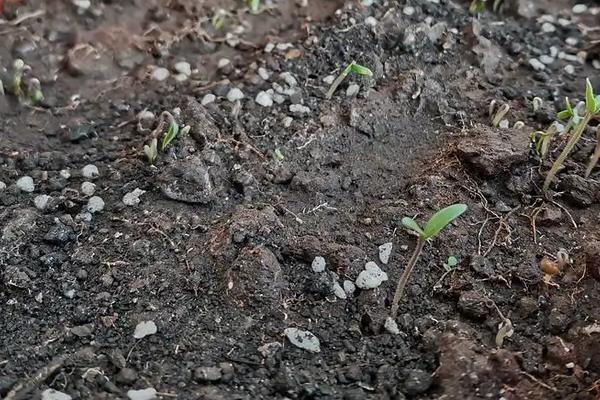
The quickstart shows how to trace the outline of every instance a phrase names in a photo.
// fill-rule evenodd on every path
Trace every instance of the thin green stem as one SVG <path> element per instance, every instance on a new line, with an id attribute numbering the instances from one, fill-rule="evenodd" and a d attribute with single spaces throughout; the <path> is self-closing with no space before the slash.
<path id="1" fill-rule="evenodd" d="M 333 95 L 337 88 L 347 76 L 350 73 L 352 65 L 355 64 L 355 61 L 352 61 L 338 76 L 333 82 L 330 87 L 325 97 L 329 100 Z"/>
<path id="2" fill-rule="evenodd" d="M 590 159 L 588 166 L 585 173 L 585 177 L 588 178 L 590 175 L 592 171 L 598 162 L 600 158 L 600 124 L 596 129 L 596 139 L 597 141 L 594 153 L 593 154 Z"/>
<path id="3" fill-rule="evenodd" d="M 542 190 L 545 197 L 548 198 L 548 190 L 557 173 L 572 150 L 580 139 L 585 129 L 592 117 L 590 113 L 586 112 L 585 116 L 583 118 L 575 128 L 573 133 L 568 142 L 558 157 L 553 164 L 544 182 L 543 188 Z"/>
<path id="4" fill-rule="evenodd" d="M 413 253 L 399 281 L 398 282 L 392 303 L 391 312 L 390 316 L 394 320 L 396 319 L 399 307 L 399 303 L 404 291 L 406 285 L 414 267 L 421 253 L 426 242 L 423 238 L 419 238 Z"/>

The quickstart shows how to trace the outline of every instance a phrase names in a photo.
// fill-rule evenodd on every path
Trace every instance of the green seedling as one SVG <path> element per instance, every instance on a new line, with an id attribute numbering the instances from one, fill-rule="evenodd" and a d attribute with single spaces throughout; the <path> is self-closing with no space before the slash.
<path id="1" fill-rule="evenodd" d="M 227 11 L 223 9 L 218 9 L 215 13 L 211 19 L 211 23 L 214 29 L 216 30 L 220 30 L 224 25 L 227 19 L 231 14 Z"/>
<path id="2" fill-rule="evenodd" d="M 471 5 L 470 3 L 469 11 L 473 14 L 477 14 L 481 13 L 485 11 L 485 7 L 487 0 L 472 0 Z"/>
<path id="3" fill-rule="evenodd" d="M 146 156 L 150 165 L 154 165 L 158 153 L 157 146 L 157 142 L 158 142 L 156 138 L 153 138 L 149 145 L 144 145 L 143 149 Z"/>
<path id="4" fill-rule="evenodd" d="M 555 122 L 545 131 L 536 131 L 532 133 L 531 138 L 534 145 L 534 149 L 537 155 L 544 161 L 549 151 L 550 146 L 554 136 L 557 132 L 557 128 Z"/>
<path id="5" fill-rule="evenodd" d="M 13 62 L 12 71 L 12 77 L 9 89 L 14 95 L 20 99 L 23 97 L 22 81 L 25 68 L 25 63 L 21 59 L 17 59 Z"/>
<path id="6" fill-rule="evenodd" d="M 499 108 L 495 113 L 493 117 L 491 122 L 492 126 L 497 127 L 498 127 L 500 123 L 503 119 L 510 109 L 510 106 L 507 104 L 505 104 Z M 490 104 L 490 110 L 491 108 L 493 114 L 493 110 Z"/>
<path id="7" fill-rule="evenodd" d="M 543 100 L 539 97 L 537 97 L 537 96 L 533 98 L 532 103 L 532 108 L 534 113 L 536 113 L 539 111 L 543 104 Z"/>
<path id="8" fill-rule="evenodd" d="M 513 129 L 520 129 L 524 127 L 525 125 L 526 124 L 522 121 L 516 121 L 514 125 L 513 124 Z"/>
<path id="9" fill-rule="evenodd" d="M 548 190 L 557 173 L 560 169 L 568 156 L 582 136 L 586 128 L 591 120 L 600 114 L 600 96 L 595 96 L 593 87 L 589 79 L 586 79 L 585 100 L 585 110 L 583 116 L 579 116 L 577 112 L 572 108 L 568 99 L 566 99 L 566 109 L 558 113 L 558 118 L 563 119 L 569 118 L 573 122 L 572 127 L 573 132 L 570 137 L 567 143 L 558 157 L 553 164 L 544 182 L 542 191 L 545 197 L 548 197 Z M 569 132 L 565 128 L 566 134 Z"/>
<path id="10" fill-rule="evenodd" d="M 41 87 L 40 81 L 36 78 L 31 78 L 28 83 L 27 88 L 28 101 L 34 105 L 39 103 L 44 100 L 44 96 Z"/>
<path id="11" fill-rule="evenodd" d="M 366 76 L 371 76 L 373 75 L 372 71 L 368 68 L 364 66 L 355 63 L 353 60 L 340 74 L 333 82 L 330 87 L 326 95 L 326 99 L 330 99 L 333 95 L 337 88 L 347 76 L 351 73 L 355 73 L 359 75 Z"/>
<path id="12" fill-rule="evenodd" d="M 422 251 L 425 245 L 428 241 L 436 236 L 449 224 L 461 215 L 467 210 L 467 206 L 463 204 L 454 204 L 436 212 L 429 220 L 422 229 L 414 219 L 405 216 L 402 220 L 402 224 L 418 236 L 417 244 L 413 253 L 397 285 L 392 304 L 390 318 L 395 321 L 398 311 L 400 299 L 401 299 L 406 285 L 414 267 L 419 258 Z"/>
<path id="13" fill-rule="evenodd" d="M 458 260 L 453 256 L 449 256 L 447 262 L 443 264 L 444 269 L 448 272 L 452 270 L 457 264 L 458 266 Z"/>
<path id="14" fill-rule="evenodd" d="M 277 160 L 282 161 L 286 158 L 284 156 L 283 154 L 279 148 L 277 148 L 274 150 L 274 154 Z"/>
<path id="15" fill-rule="evenodd" d="M 177 136 L 179 132 L 179 124 L 174 120 L 172 120 L 166 133 L 163 138 L 161 146 L 161 151 L 165 151 L 165 150 L 168 146 Z"/>

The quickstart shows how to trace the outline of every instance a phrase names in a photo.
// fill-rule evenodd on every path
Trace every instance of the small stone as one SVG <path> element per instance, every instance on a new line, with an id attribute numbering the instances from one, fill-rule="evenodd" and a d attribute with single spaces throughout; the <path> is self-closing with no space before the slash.
<path id="1" fill-rule="evenodd" d="M 400 334 L 400 331 L 397 324 L 395 320 L 390 317 L 387 317 L 385 322 L 384 324 L 384 328 L 390 333 L 394 335 L 396 335 Z"/>
<path id="2" fill-rule="evenodd" d="M 157 333 L 157 327 L 154 321 L 143 321 L 139 323 L 138 323 L 135 329 L 134 334 L 134 338 L 137 339 L 141 339 L 147 336 L 152 335 Z"/>
<path id="3" fill-rule="evenodd" d="M 275 48 L 275 44 L 271 43 L 269 43 L 265 46 L 264 51 L 266 53 L 271 53 Z"/>
<path id="4" fill-rule="evenodd" d="M 411 396 L 414 396 L 425 392 L 431 387 L 432 383 L 432 379 L 431 375 L 425 371 L 418 369 L 413 369 L 408 372 L 408 375 L 404 381 L 405 393 Z"/>
<path id="5" fill-rule="evenodd" d="M 596 69 L 600 70 L 600 60 L 598 59 L 594 59 L 592 62 L 592 66 Z"/>
<path id="6" fill-rule="evenodd" d="M 502 129 L 508 129 L 510 126 L 510 124 L 508 120 L 506 119 L 502 119 L 504 120 L 501 120 L 498 126 Z"/>
<path id="7" fill-rule="evenodd" d="M 146 388 L 148 389 L 134 390 L 129 390 L 127 393 L 128 398 L 131 400 L 152 400 L 157 398 L 157 391 L 153 388 Z"/>
<path id="8" fill-rule="evenodd" d="M 92 335 L 93 329 L 93 324 L 86 324 L 84 325 L 76 326 L 70 329 L 71 333 L 78 337 L 87 337 Z"/>
<path id="9" fill-rule="evenodd" d="M 273 356 L 284 346 L 279 342 L 270 342 L 258 347 L 258 351 L 260 352 L 263 357 L 268 358 Z"/>
<path id="10" fill-rule="evenodd" d="M 58 221 L 46 234 L 44 237 L 44 240 L 50 243 L 58 245 L 63 245 L 74 239 L 75 237 L 74 233 L 72 228 Z"/>
<path id="11" fill-rule="evenodd" d="M 333 75 L 327 75 L 322 79 L 324 83 L 328 84 L 326 85 L 331 85 L 334 81 L 336 77 Z"/>
<path id="12" fill-rule="evenodd" d="M 293 118 L 288 116 L 289 117 L 285 117 L 282 122 L 283 122 L 283 126 L 286 128 L 289 128 L 291 125 L 293 121 Z"/>
<path id="13" fill-rule="evenodd" d="M 582 14 L 587 12 L 588 10 L 588 9 L 587 5 L 583 4 L 577 4 L 572 7 L 572 12 L 575 14 Z"/>
<path id="14" fill-rule="evenodd" d="M 41 210 L 42 211 L 46 209 L 51 198 L 50 196 L 46 195 L 39 195 L 34 198 L 34 203 L 37 209 Z"/>
<path id="15" fill-rule="evenodd" d="M 576 46 L 578 43 L 578 39 L 573 37 L 569 37 L 565 39 L 565 43 L 570 46 Z"/>
<path id="16" fill-rule="evenodd" d="M 299 104 L 291 104 L 289 107 L 289 111 L 296 114 L 303 114 L 310 113 L 310 111 L 311 111 L 309 107 Z"/>
<path id="17" fill-rule="evenodd" d="M 190 63 L 189 63 L 185 61 L 179 61 L 181 62 L 177 62 L 174 66 L 175 71 L 176 71 L 180 74 L 185 75 L 186 77 L 190 76 L 192 72 Z"/>
<path id="18" fill-rule="evenodd" d="M 76 293 L 74 289 L 65 289 L 63 293 L 64 296 L 69 299 L 73 299 Z"/>
<path id="19" fill-rule="evenodd" d="M 284 72 L 280 74 L 280 78 L 284 80 L 288 86 L 292 87 L 298 85 L 298 83 L 294 76 L 290 73 L 288 72 Z"/>
<path id="20" fill-rule="evenodd" d="M 543 71 L 546 67 L 541 61 L 535 58 L 533 58 L 529 60 L 529 63 L 532 68 L 537 71 Z"/>
<path id="21" fill-rule="evenodd" d="M 356 280 L 356 286 L 362 289 L 371 289 L 379 287 L 383 282 L 388 280 L 388 276 L 385 272 L 381 270 L 377 264 L 371 261 L 366 263 L 365 270 L 361 272 Z"/>
<path id="22" fill-rule="evenodd" d="M 0 181 L 0 191 L 5 190 L 7 186 L 6 185 L 4 182 Z"/>
<path id="23" fill-rule="evenodd" d="M 260 91 L 257 95 L 255 100 L 257 104 L 258 104 L 264 107 L 270 107 L 273 105 L 273 101 L 270 95 L 264 91 Z"/>
<path id="24" fill-rule="evenodd" d="M 98 196 L 92 196 L 88 201 L 86 208 L 87 212 L 93 214 L 97 212 L 99 212 L 103 210 L 105 206 L 105 204 L 102 198 Z"/>
<path id="25" fill-rule="evenodd" d="M 137 380 L 138 376 L 137 372 L 134 369 L 130 368 L 122 368 L 119 372 L 116 377 L 116 381 L 119 383 L 127 384 L 131 384 L 135 382 Z"/>
<path id="26" fill-rule="evenodd" d="M 575 73 L 575 68 L 574 66 L 569 64 L 564 67 L 564 69 L 567 74 L 571 74 L 571 75 Z"/>
<path id="27" fill-rule="evenodd" d="M 378 251 L 379 249 L 379 257 L 380 261 L 384 264 L 387 264 L 392 251 L 393 246 L 393 242 L 388 242 L 379 246 Z"/>
<path id="28" fill-rule="evenodd" d="M 553 62 L 554 64 L 555 59 L 554 57 L 547 55 L 542 55 L 539 57 L 539 61 L 546 65 L 551 65 Z"/>
<path id="29" fill-rule="evenodd" d="M 347 299 L 347 295 L 345 291 L 340 284 L 336 281 L 335 281 L 333 285 L 333 292 L 335 296 L 341 299 Z"/>
<path id="30" fill-rule="evenodd" d="M 378 23 L 377 19 L 371 16 L 370 16 L 366 18 L 364 22 L 367 26 L 375 27 Z"/>
<path id="31" fill-rule="evenodd" d="M 71 400 L 72 398 L 71 396 L 65 393 L 58 391 L 54 389 L 47 389 L 42 392 L 41 396 L 41 400 Z"/>
<path id="32" fill-rule="evenodd" d="M 312 262 L 311 266 L 313 271 L 317 273 L 323 272 L 324 271 L 326 266 L 326 262 L 324 258 L 320 256 L 316 256 Z"/>
<path id="33" fill-rule="evenodd" d="M 358 84 L 352 83 L 347 87 L 346 94 L 347 97 L 352 97 L 356 95 L 357 95 L 360 90 L 360 86 Z"/>
<path id="34" fill-rule="evenodd" d="M 221 369 L 217 367 L 200 367 L 195 369 L 194 374 L 196 379 L 203 382 L 213 382 L 221 380 L 222 374 Z"/>
<path id="35" fill-rule="evenodd" d="M 16 181 L 16 185 L 21 191 L 29 193 L 33 192 L 35 189 L 35 187 L 33 179 L 29 176 L 23 176 Z"/>
<path id="36" fill-rule="evenodd" d="M 99 172 L 98 168 L 94 165 L 93 164 L 89 164 L 85 166 L 84 166 L 81 171 L 83 177 L 89 179 L 93 179 L 99 176 Z"/>
<path id="37" fill-rule="evenodd" d="M 227 99 L 231 102 L 235 102 L 244 98 L 244 94 L 240 89 L 236 88 L 231 88 L 227 94 Z"/>
<path id="38" fill-rule="evenodd" d="M 174 77 L 176 82 L 180 82 L 179 83 L 186 81 L 189 77 L 188 75 L 182 74 L 176 74 Z"/>
<path id="39" fill-rule="evenodd" d="M 352 281 L 348 280 L 344 280 L 343 285 L 344 290 L 348 296 L 352 295 L 355 292 L 356 288 L 355 284 Z"/>
<path id="40" fill-rule="evenodd" d="M 74 5 L 79 9 L 82 11 L 88 10 L 91 6 L 91 1 L 89 0 L 72 0 L 73 5 Z"/>
<path id="41" fill-rule="evenodd" d="M 257 73 L 258 71 L 258 75 L 264 80 L 267 81 L 270 77 L 270 75 L 268 71 L 263 67 L 259 67 Z"/>
<path id="42" fill-rule="evenodd" d="M 303 330 L 296 328 L 285 328 L 284 333 L 290 342 L 295 346 L 308 351 L 316 353 L 320 352 L 320 341 L 314 334 L 309 331 Z"/>
<path id="43" fill-rule="evenodd" d="M 140 201 L 140 196 L 145 193 L 147 191 L 137 188 L 130 192 L 126 194 L 125 194 L 122 200 L 125 205 L 128 206 L 135 206 L 139 204 L 141 200 Z"/>
<path id="44" fill-rule="evenodd" d="M 415 13 L 415 8 L 411 6 L 405 6 L 403 10 L 404 15 L 411 16 Z"/>
<path id="45" fill-rule="evenodd" d="M 205 106 L 209 104 L 212 103 L 216 100 L 216 96 L 214 94 L 210 93 L 208 93 L 202 98 L 201 103 L 204 107 Z"/>
<path id="46" fill-rule="evenodd" d="M 161 67 L 154 69 L 152 73 L 152 79 L 156 80 L 156 81 L 160 82 L 164 81 L 169 77 L 170 73 L 168 69 Z"/>
<path id="47" fill-rule="evenodd" d="M 84 195 L 88 196 L 92 196 L 94 194 L 96 187 L 96 185 L 95 184 L 91 182 L 86 181 L 81 184 L 81 191 Z"/>
<path id="48" fill-rule="evenodd" d="M 542 28 L 542 32 L 547 33 L 552 33 L 556 31 L 556 27 L 552 24 L 548 22 L 544 22 L 542 25 L 541 30 Z"/>
<path id="49" fill-rule="evenodd" d="M 64 169 L 59 172 L 60 177 L 64 179 L 69 179 L 71 176 L 71 174 L 69 170 Z"/>
<path id="50" fill-rule="evenodd" d="M 225 58 L 222 58 L 218 60 L 217 67 L 218 69 L 222 69 L 230 65 L 231 63 L 229 59 Z"/>

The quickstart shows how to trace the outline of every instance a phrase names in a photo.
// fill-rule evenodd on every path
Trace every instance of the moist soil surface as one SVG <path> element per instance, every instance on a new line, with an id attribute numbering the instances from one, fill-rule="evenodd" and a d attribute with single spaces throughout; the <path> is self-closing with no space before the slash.
<path id="1" fill-rule="evenodd" d="M 600 8 L 592 2 L 514 0 L 472 16 L 467 2 L 439 1 L 263 1 L 255 14 L 241 1 L 142 0 L 114 1 L 5 1 L 0 26 L 0 65 L 6 94 L 0 100 L 0 399 L 599 399 L 600 387 L 600 172 L 583 173 L 596 142 L 594 120 L 544 197 L 540 186 L 567 139 L 556 135 L 544 160 L 531 147 L 531 132 L 549 129 L 566 98 L 583 101 L 586 76 L 600 92 Z M 408 215 L 423 224 L 434 211 L 460 201 L 469 210 L 425 246 L 401 301 L 396 335 L 384 329 L 396 284 L 417 242 L 400 221 Z M 372 69 L 373 76 L 348 75 L 329 100 L 324 96 L 332 80 L 353 60 Z M 370 289 L 353 285 L 369 261 L 385 272 Z M 22 95 L 12 86 L 17 58 L 25 63 Z M 45 98 L 41 102 L 30 102 L 32 79 L 38 79 Z M 178 136 L 163 148 L 163 138 L 172 120 L 180 127 Z M 157 138 L 157 157 L 151 164 L 142 149 Z M 504 104 L 510 108 L 497 127 L 490 120 Z M 454 268 L 443 267 L 450 255 L 459 261 Z"/>

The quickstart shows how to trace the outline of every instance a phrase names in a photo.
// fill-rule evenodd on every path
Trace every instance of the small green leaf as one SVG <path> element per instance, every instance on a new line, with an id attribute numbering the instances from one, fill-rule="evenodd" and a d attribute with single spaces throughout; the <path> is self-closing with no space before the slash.
<path id="1" fill-rule="evenodd" d="M 372 71 L 368 68 L 364 66 L 358 64 L 352 63 L 350 66 L 350 71 L 360 75 L 368 76 L 372 76 L 373 75 Z"/>
<path id="2" fill-rule="evenodd" d="M 425 236 L 425 234 L 419 225 L 414 220 L 414 219 L 408 217 L 404 217 L 401 221 L 404 226 L 418 234 L 421 238 Z"/>
<path id="3" fill-rule="evenodd" d="M 596 108 L 595 113 L 599 113 L 600 111 L 600 95 L 596 95 L 595 98 Z"/>
<path id="4" fill-rule="evenodd" d="M 569 111 L 570 110 L 562 110 L 564 111 L 560 111 L 557 115 L 557 118 L 563 120 L 571 118 L 572 115 L 571 114 Z"/>
<path id="5" fill-rule="evenodd" d="M 451 268 L 457 265 L 458 264 L 458 260 L 454 256 L 450 256 L 447 261 L 447 265 Z"/>
<path id="6" fill-rule="evenodd" d="M 161 151 L 164 151 L 169 144 L 175 139 L 179 131 L 179 126 L 176 121 L 172 121 L 167 132 L 164 137 L 161 146 Z"/>
<path id="7" fill-rule="evenodd" d="M 589 79 L 590 78 L 586 79 L 586 88 L 585 95 L 586 109 L 588 113 L 595 113 L 597 106 L 597 105 L 594 94 L 594 89 Z"/>
<path id="8" fill-rule="evenodd" d="M 443 209 L 435 213 L 429 220 L 426 225 L 424 229 L 425 239 L 429 239 L 435 236 L 450 223 L 457 218 L 467 210 L 467 206 L 463 204 L 454 204 Z"/>

